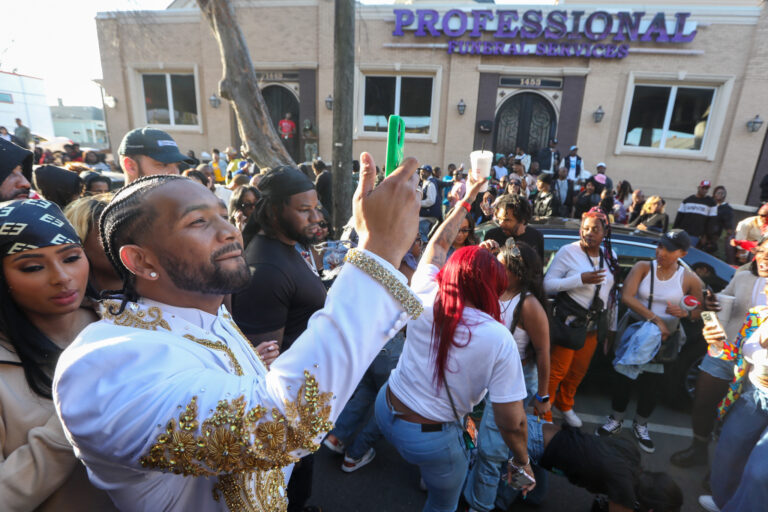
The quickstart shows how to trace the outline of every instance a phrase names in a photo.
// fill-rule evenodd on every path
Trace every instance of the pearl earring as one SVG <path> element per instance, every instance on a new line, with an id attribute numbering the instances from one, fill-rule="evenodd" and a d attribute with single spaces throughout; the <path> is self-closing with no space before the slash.
<path id="1" fill-rule="evenodd" d="M 151 273 L 149 274 L 151 278 L 157 278 L 158 276 L 158 274 L 156 272 L 152 271 L 153 272 L 149 272 Z"/>

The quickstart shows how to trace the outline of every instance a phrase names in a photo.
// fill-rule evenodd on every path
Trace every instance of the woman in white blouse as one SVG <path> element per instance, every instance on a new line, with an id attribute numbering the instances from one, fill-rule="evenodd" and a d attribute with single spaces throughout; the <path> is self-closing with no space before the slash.
<path id="1" fill-rule="evenodd" d="M 419 466 L 428 494 L 423 510 L 453 512 L 456 507 L 469 464 L 469 454 L 463 434 L 463 419 L 487 393 L 494 409 L 496 422 L 513 456 L 510 460 L 510 474 L 521 471 L 533 478 L 527 451 L 527 423 L 522 401 L 527 396 L 517 347 L 510 331 L 500 323 L 499 297 L 506 287 L 506 275 L 503 267 L 489 251 L 476 246 L 460 248 L 446 264 L 446 254 L 483 182 L 471 182 L 464 198 L 435 233 L 413 277 L 412 288 L 424 303 L 425 311 L 417 320 L 408 322 L 406 343 L 398 365 L 377 397 L 376 418 L 382 432 L 408 462 Z M 535 482 L 524 487 L 524 493 L 533 488 Z"/>
<path id="2" fill-rule="evenodd" d="M 615 281 L 614 274 L 618 267 L 615 254 L 610 248 L 610 226 L 604 214 L 594 208 L 582 216 L 579 241 L 561 247 L 556 254 L 544 279 L 544 288 L 548 295 L 553 296 L 564 292 L 573 301 L 586 310 L 590 309 L 595 298 L 596 287 L 600 286 L 597 296 L 609 310 L 607 314 L 615 319 L 615 301 L 612 297 Z M 592 330 L 587 332 L 583 346 L 577 350 L 553 344 L 550 360 L 550 373 L 548 390 L 554 407 L 560 410 L 568 424 L 577 428 L 583 426 L 580 418 L 573 412 L 574 400 L 577 389 L 586 373 L 598 342 L 598 330 Z M 551 412 L 544 417 L 551 422 Z M 605 249 L 601 252 L 601 246 L 605 240 Z"/>

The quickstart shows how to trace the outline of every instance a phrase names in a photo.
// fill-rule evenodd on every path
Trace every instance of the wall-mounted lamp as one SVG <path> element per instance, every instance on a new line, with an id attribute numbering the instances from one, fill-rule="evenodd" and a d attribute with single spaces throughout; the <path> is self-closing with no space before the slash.
<path id="1" fill-rule="evenodd" d="M 459 115 L 464 115 L 466 109 L 466 105 L 462 98 L 457 105 L 457 108 Z"/>
<path id="2" fill-rule="evenodd" d="M 217 93 L 212 93 L 212 94 L 209 98 L 209 104 L 210 104 L 212 108 L 216 109 L 217 108 L 221 105 L 221 99 L 215 94 Z"/>
<path id="3" fill-rule="evenodd" d="M 749 132 L 755 132 L 759 131 L 762 126 L 764 122 L 757 114 L 754 118 L 749 120 L 746 124 Z"/>
<path id="4" fill-rule="evenodd" d="M 602 106 L 599 106 L 597 110 L 592 114 L 594 119 L 595 123 L 600 123 L 602 120 L 605 114 L 604 109 L 603 111 Z"/>
<path id="5" fill-rule="evenodd" d="M 113 96 L 104 96 L 104 97 L 103 101 L 105 106 L 112 109 L 116 108 L 117 103 L 117 99 Z"/>
<path id="6" fill-rule="evenodd" d="M 326 98 L 325 101 L 325 105 L 328 110 L 332 110 L 333 108 L 333 100 L 334 102 L 332 95 L 329 94 Z"/>

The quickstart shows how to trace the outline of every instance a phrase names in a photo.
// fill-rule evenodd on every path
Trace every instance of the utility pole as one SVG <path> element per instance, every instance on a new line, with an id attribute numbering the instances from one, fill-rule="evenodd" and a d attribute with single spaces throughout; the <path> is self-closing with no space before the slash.
<path id="1" fill-rule="evenodd" d="M 335 0 L 334 44 L 333 140 L 332 159 L 333 157 L 332 186 L 333 190 L 332 223 L 336 233 L 341 233 L 342 228 L 352 215 L 352 162 L 353 158 L 352 143 L 354 96 L 354 75 L 355 53 L 354 43 L 355 23 L 355 0 Z"/>

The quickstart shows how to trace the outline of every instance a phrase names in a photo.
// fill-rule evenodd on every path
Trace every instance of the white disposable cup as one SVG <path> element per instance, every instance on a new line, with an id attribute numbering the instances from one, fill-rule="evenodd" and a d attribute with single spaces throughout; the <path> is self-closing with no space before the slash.
<path id="1" fill-rule="evenodd" d="M 470 153 L 470 157 L 473 176 L 475 180 L 480 179 L 485 180 L 485 183 L 479 192 L 485 192 L 488 188 L 488 178 L 490 175 L 491 168 L 493 161 L 493 153 L 490 151 L 474 151 Z"/>
<path id="2" fill-rule="evenodd" d="M 735 296 L 727 295 L 718 293 L 715 296 L 720 305 L 721 309 L 717 314 L 718 319 L 719 319 L 725 328 L 726 324 L 729 323 L 735 301 Z"/>

